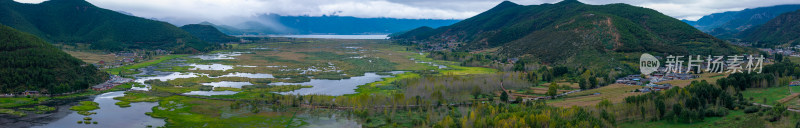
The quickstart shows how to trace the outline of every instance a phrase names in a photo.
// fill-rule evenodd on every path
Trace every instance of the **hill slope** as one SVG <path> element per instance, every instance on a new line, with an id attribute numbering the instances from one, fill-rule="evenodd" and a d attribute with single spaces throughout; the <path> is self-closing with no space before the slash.
<path id="1" fill-rule="evenodd" d="M 752 28 L 742 32 L 742 36 L 745 40 L 750 41 L 755 43 L 754 46 L 765 47 L 770 47 L 776 45 L 788 44 L 793 45 L 800 45 L 800 10 L 795 10 L 797 11 L 785 13 L 771 20 L 764 24 L 757 27 Z"/>
<path id="2" fill-rule="evenodd" d="M 739 33 L 747 29 L 763 24 L 779 15 L 783 13 L 790 12 L 800 9 L 800 5 L 779 5 L 775 6 L 763 7 L 741 10 L 743 11 L 732 11 L 720 13 L 716 13 L 709 15 L 705 16 L 697 21 L 694 26 L 702 31 L 707 32 L 710 34 L 719 38 L 733 38 Z"/>
<path id="3" fill-rule="evenodd" d="M 185 25 L 180 27 L 180 28 L 198 38 L 204 41 L 211 42 L 225 43 L 228 42 L 235 42 L 239 41 L 239 39 L 235 37 L 227 35 L 221 32 L 216 28 L 213 26 L 209 25 L 193 24 L 188 24 L 190 25 Z"/>
<path id="4" fill-rule="evenodd" d="M 468 50 L 479 50 L 489 48 L 500 47 L 498 54 L 514 57 L 529 55 L 548 63 L 560 63 L 575 62 L 569 60 L 586 60 L 590 57 L 599 57 L 606 56 L 610 53 L 623 53 L 640 52 L 663 53 L 675 55 L 708 54 L 720 55 L 744 52 L 744 49 L 730 45 L 698 30 L 678 20 L 660 13 L 655 10 L 623 4 L 595 5 L 587 5 L 574 0 L 567 0 L 554 4 L 549 4 L 522 6 L 506 1 L 491 9 L 478 15 L 455 24 L 427 31 L 411 31 L 407 33 L 394 35 L 414 35 L 415 39 L 404 37 L 392 37 L 400 42 L 408 42 L 412 41 L 432 43 L 458 43 L 464 45 L 459 49 Z"/>
<path id="5" fill-rule="evenodd" d="M 171 49 L 177 52 L 188 52 L 209 49 L 215 45 L 201 41 L 193 37 L 188 33 L 175 26 L 168 23 L 122 14 L 118 12 L 97 7 L 83 0 L 51 0 L 43 2 L 39 4 L 26 4 L 20 3 L 10 0 L 0 0 L 0 19 L 0 23 L 25 32 L 33 34 L 53 43 L 88 43 L 92 44 L 92 48 L 110 50 L 122 50 L 130 48 L 137 49 L 143 48 L 146 49 Z"/>
<path id="6" fill-rule="evenodd" d="M 86 63 L 65 53 L 33 35 L 21 32 L 6 26 L 0 25 L 0 56 L 0 74 L 4 75 L 0 79 L 0 93 L 16 93 L 28 90 L 42 91 L 44 93 L 59 93 L 70 92 L 76 90 L 86 89 L 93 85 L 103 82 L 108 76 L 106 73 L 98 70 L 93 66 Z"/>

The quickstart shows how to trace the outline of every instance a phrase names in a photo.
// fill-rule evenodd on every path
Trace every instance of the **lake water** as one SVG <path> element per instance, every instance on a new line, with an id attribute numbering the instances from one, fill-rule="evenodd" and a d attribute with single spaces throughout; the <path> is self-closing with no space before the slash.
<path id="1" fill-rule="evenodd" d="M 250 85 L 254 85 L 249 82 L 235 82 L 225 81 L 221 81 L 221 82 L 203 83 L 201 84 L 203 85 L 207 85 L 215 87 L 226 87 L 237 88 L 241 88 L 243 86 Z"/>
<path id="2" fill-rule="evenodd" d="M 235 59 L 234 56 L 239 56 L 245 52 L 225 52 L 223 53 L 218 53 L 202 55 L 192 56 L 190 57 L 194 58 L 198 58 L 204 60 L 218 60 L 231 59 Z"/>
<path id="3" fill-rule="evenodd" d="M 170 72 L 151 71 L 146 75 L 155 75 L 157 76 L 140 77 L 136 77 L 138 78 L 134 81 L 145 85 L 146 87 L 141 88 L 139 87 L 134 87 L 131 89 L 136 90 L 149 90 L 149 85 L 143 83 L 148 80 L 153 80 L 157 79 L 163 81 L 173 80 L 179 78 L 187 78 L 198 77 L 198 75 L 203 75 L 207 76 L 207 74 L 191 73 Z"/>
<path id="4" fill-rule="evenodd" d="M 184 93 L 182 94 L 187 95 L 201 95 L 205 96 L 218 95 L 232 95 L 240 92 L 234 91 L 190 91 L 192 92 Z"/>
<path id="5" fill-rule="evenodd" d="M 217 77 L 211 77 L 211 78 L 228 77 L 238 77 L 255 78 L 275 78 L 274 76 L 270 74 L 258 73 L 241 73 L 235 72 L 237 73 L 231 73 Z"/>
<path id="6" fill-rule="evenodd" d="M 193 66 L 194 68 L 189 69 L 192 70 L 216 70 L 223 71 L 233 69 L 233 66 L 220 64 L 213 64 L 209 65 L 199 64 L 191 64 L 188 66 Z"/>
<path id="7" fill-rule="evenodd" d="M 288 92 L 282 92 L 279 94 L 297 94 L 302 95 L 317 94 L 330 95 L 337 96 L 347 94 L 354 94 L 357 86 L 382 80 L 382 78 L 391 77 L 393 76 L 389 75 L 378 75 L 375 73 L 365 73 L 365 75 L 363 76 L 352 77 L 348 79 L 336 80 L 316 79 L 312 79 L 308 82 L 298 83 L 283 83 L 285 82 L 270 83 L 270 85 L 310 85 L 314 87 L 308 88 L 304 88 Z M 392 74 L 396 74 L 403 73 L 403 71 L 393 71 Z"/>
<path id="8" fill-rule="evenodd" d="M 301 38 L 312 38 L 331 39 L 389 39 L 388 35 L 268 35 L 268 37 L 282 37 Z"/>
<path id="9" fill-rule="evenodd" d="M 130 103 L 131 107 L 122 108 L 114 104 L 119 101 L 112 98 L 117 97 L 124 96 L 124 91 L 116 91 L 102 94 L 95 97 L 93 101 L 99 103 L 100 109 L 89 111 L 98 113 L 87 117 L 92 117 L 92 121 L 97 121 L 99 124 L 78 124 L 77 121 L 83 121 L 83 118 L 87 116 L 81 115 L 73 111 L 65 117 L 41 126 L 35 126 L 33 127 L 52 128 L 90 128 L 94 127 L 101 128 L 143 128 L 149 125 L 156 127 L 163 126 L 166 122 L 162 119 L 153 118 L 144 114 L 147 112 L 152 112 L 151 108 L 159 104 L 156 102 L 144 102 Z M 70 109 L 65 111 L 71 111 Z"/>

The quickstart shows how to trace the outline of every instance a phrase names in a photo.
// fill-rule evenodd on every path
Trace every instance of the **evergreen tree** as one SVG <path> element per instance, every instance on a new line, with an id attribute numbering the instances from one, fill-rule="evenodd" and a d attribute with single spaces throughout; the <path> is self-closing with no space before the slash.
<path id="1" fill-rule="evenodd" d="M 589 88 L 588 87 L 587 83 L 585 79 L 579 79 L 579 86 L 581 90 L 585 90 Z"/>
<path id="2" fill-rule="evenodd" d="M 508 102 L 509 101 L 508 98 L 508 93 L 507 95 L 506 91 L 503 91 L 500 97 L 500 100 L 503 102 Z"/>

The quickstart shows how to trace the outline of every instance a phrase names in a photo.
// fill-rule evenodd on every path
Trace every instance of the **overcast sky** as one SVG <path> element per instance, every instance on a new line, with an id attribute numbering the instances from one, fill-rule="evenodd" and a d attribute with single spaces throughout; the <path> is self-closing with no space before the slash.
<path id="1" fill-rule="evenodd" d="M 503 0 L 86 0 L 97 6 L 113 10 L 128 12 L 140 17 L 155 18 L 177 24 L 195 23 L 203 21 L 222 22 L 251 17 L 262 14 L 273 13 L 283 15 L 304 15 L 317 16 L 335 14 L 342 16 L 369 17 L 382 17 L 424 19 L 465 19 L 489 9 Z M 800 0 L 578 0 L 584 3 L 598 5 L 598 4 L 623 3 L 655 9 L 662 13 L 679 19 L 696 20 L 707 14 L 728 11 L 735 11 L 750 8 L 769 6 L 783 4 L 800 4 Z M 562 0 L 510 0 L 516 3 L 524 5 L 536 5 L 544 3 L 555 3 Z M 45 0 L 14 0 L 27 3 L 37 3 Z"/>

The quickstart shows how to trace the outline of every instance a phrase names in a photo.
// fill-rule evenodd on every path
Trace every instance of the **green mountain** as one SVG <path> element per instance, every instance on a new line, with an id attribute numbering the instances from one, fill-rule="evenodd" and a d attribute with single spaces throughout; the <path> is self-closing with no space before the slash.
<path id="1" fill-rule="evenodd" d="M 127 49 L 169 49 L 179 53 L 193 52 L 212 49 L 216 45 L 202 41 L 193 37 L 188 33 L 175 26 L 168 23 L 122 14 L 118 12 L 97 7 L 83 0 L 51 0 L 43 2 L 39 4 L 28 4 L 20 3 L 10 0 L 0 0 L 0 19 L 0 23 L 11 27 L 21 31 L 33 34 L 46 40 L 53 43 L 63 43 L 67 44 L 78 43 L 87 43 L 92 44 L 91 48 L 115 51 Z"/>
<path id="2" fill-rule="evenodd" d="M 185 25 L 181 27 L 180 28 L 188 32 L 194 36 L 204 41 L 211 42 L 225 43 L 230 42 L 238 42 L 239 40 L 238 38 L 231 36 L 225 34 L 221 32 L 216 28 L 215 27 L 210 25 L 194 24 L 188 24 L 190 25 Z"/>
<path id="3" fill-rule="evenodd" d="M 394 38 L 408 39 L 413 40 L 422 39 L 432 36 L 428 34 L 434 30 L 432 27 L 424 26 L 409 31 L 398 33 L 395 34 L 397 35 L 388 35 L 391 36 Z"/>
<path id="4" fill-rule="evenodd" d="M 498 47 L 497 54 L 509 57 L 527 57 L 547 63 L 570 63 L 575 62 L 592 63 L 595 58 L 601 57 L 612 58 L 619 53 L 639 53 L 644 52 L 677 55 L 718 55 L 740 53 L 748 50 L 734 46 L 700 31 L 685 23 L 651 9 L 633 6 L 626 4 L 592 5 L 584 4 L 575 0 L 567 0 L 554 4 L 548 4 L 524 6 L 506 1 L 485 12 L 450 26 L 446 26 L 435 29 L 419 29 L 398 35 L 406 35 L 392 37 L 396 42 L 405 43 L 421 42 L 431 44 L 456 43 L 462 45 L 457 51 L 465 50 L 474 51 Z"/>
<path id="5" fill-rule="evenodd" d="M 719 27 L 731 20 L 736 19 L 735 16 L 741 11 L 727 11 L 729 12 L 717 13 L 716 13 L 704 16 L 696 21 L 692 22 L 690 21 L 686 23 L 688 23 L 693 26 L 702 31 L 707 32 Z"/>
<path id="6" fill-rule="evenodd" d="M 221 32 L 227 35 L 240 35 L 248 32 L 244 32 L 244 30 L 239 29 L 235 27 L 226 25 L 218 25 L 205 21 L 197 24 L 204 25 L 209 25 L 214 27 L 220 31 Z"/>
<path id="7" fill-rule="evenodd" d="M 779 5 L 775 6 L 763 7 L 747 9 L 740 11 L 731 11 L 720 13 L 716 13 L 709 15 L 703 17 L 696 22 L 693 26 L 701 30 L 719 38 L 725 39 L 730 38 L 734 38 L 738 34 L 743 31 L 750 28 L 763 24 L 779 15 L 783 13 L 790 12 L 800 9 L 800 5 Z"/>
<path id="8" fill-rule="evenodd" d="M 33 35 L 27 33 L 21 32 L 7 26 L 0 25 L 0 57 L 0 74 L 4 75 L 0 79 L 0 93 L 16 93 L 28 90 L 35 91 L 40 91 L 43 93 L 53 93 L 55 94 L 90 88 L 90 86 L 101 83 L 109 77 L 105 72 L 100 71 L 95 67 L 69 55 L 41 39 Z"/>
<path id="9" fill-rule="evenodd" d="M 754 43 L 754 46 L 763 47 L 771 47 L 771 46 L 787 44 L 794 45 L 800 45 L 800 10 L 796 10 L 796 11 L 785 13 L 778 16 L 764 24 L 744 31 L 741 35 L 743 39 Z"/>

